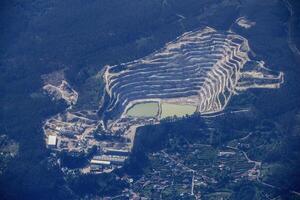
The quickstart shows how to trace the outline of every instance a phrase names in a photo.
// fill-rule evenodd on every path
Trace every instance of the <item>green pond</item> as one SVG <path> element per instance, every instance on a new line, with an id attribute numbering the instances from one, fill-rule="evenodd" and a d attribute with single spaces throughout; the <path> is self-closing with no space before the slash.
<path id="1" fill-rule="evenodd" d="M 196 106 L 190 105 L 183 105 L 167 103 L 162 103 L 162 109 L 161 118 L 172 117 L 176 115 L 178 117 L 182 117 L 186 115 L 192 115 L 196 110 Z"/>
<path id="2" fill-rule="evenodd" d="M 136 104 L 127 111 L 127 115 L 129 116 L 136 117 L 155 117 L 158 113 L 158 103 L 156 102 L 147 102 L 145 103 L 140 103 Z"/>

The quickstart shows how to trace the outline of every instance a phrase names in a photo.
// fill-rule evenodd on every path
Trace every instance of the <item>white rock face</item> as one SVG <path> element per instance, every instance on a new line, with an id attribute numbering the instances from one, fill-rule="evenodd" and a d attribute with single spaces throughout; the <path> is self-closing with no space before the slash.
<path id="1" fill-rule="evenodd" d="M 104 76 L 106 87 L 105 86 L 106 94 L 101 111 L 104 115 L 108 115 L 112 119 L 117 119 L 133 105 L 138 102 L 148 101 L 167 102 L 182 104 L 187 104 L 197 106 L 197 112 L 204 114 L 213 113 L 221 111 L 225 108 L 232 95 L 250 88 L 278 88 L 283 81 L 283 73 L 274 72 L 266 68 L 262 61 L 251 61 L 247 54 L 250 50 L 247 39 L 232 32 L 218 32 L 212 28 L 206 27 L 206 28 L 195 31 L 185 33 L 174 41 L 166 44 L 165 47 L 143 58 L 131 62 L 113 66 L 107 66 Z"/>
<path id="2" fill-rule="evenodd" d="M 60 85 L 56 86 L 49 84 L 45 85 L 43 88 L 48 94 L 52 96 L 54 100 L 57 100 L 64 99 L 68 105 L 75 105 L 77 101 L 78 97 L 78 93 L 69 85 L 69 83 L 64 80 L 63 80 Z"/>
<path id="3" fill-rule="evenodd" d="M 52 72 L 51 73 L 42 75 L 41 78 L 43 80 L 44 84 L 43 89 L 47 94 L 51 96 L 53 100 L 58 100 L 63 99 L 70 106 L 77 104 L 78 94 L 71 86 L 66 80 L 65 75 L 65 69 L 62 70 L 60 70 Z"/>
<path id="4" fill-rule="evenodd" d="M 241 17 L 237 19 L 236 22 L 239 26 L 243 28 L 248 29 L 256 25 L 256 22 L 253 22 L 244 17 Z"/>

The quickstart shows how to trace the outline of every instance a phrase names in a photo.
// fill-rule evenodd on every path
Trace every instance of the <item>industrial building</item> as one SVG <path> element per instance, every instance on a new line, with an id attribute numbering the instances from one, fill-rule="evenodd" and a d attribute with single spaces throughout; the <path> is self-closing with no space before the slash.
<path id="1" fill-rule="evenodd" d="M 57 139 L 58 138 L 54 135 L 49 135 L 48 138 L 47 143 L 48 147 L 56 147 Z"/>
<path id="2" fill-rule="evenodd" d="M 130 150 L 128 149 L 117 149 L 109 148 L 105 148 L 104 150 L 105 154 L 109 155 L 124 156 L 128 156 L 130 154 Z"/>

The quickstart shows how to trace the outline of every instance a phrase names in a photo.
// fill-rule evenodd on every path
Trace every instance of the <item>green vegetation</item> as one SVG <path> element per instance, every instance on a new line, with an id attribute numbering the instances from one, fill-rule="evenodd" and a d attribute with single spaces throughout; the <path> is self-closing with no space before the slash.
<path id="1" fill-rule="evenodd" d="M 177 158 L 181 160 L 187 165 L 192 166 L 201 171 L 208 167 L 206 174 L 212 176 L 217 180 L 218 184 L 212 187 L 200 188 L 205 195 L 205 199 L 212 199 L 222 197 L 226 199 L 266 199 L 266 193 L 274 197 L 279 195 L 284 198 L 291 199 L 295 198 L 291 191 L 299 191 L 299 166 L 299 142 L 300 137 L 299 122 L 299 114 L 294 114 L 295 119 L 286 121 L 289 125 L 291 132 L 287 132 L 282 126 L 287 125 L 281 121 L 281 125 L 277 122 L 266 119 L 262 120 L 253 117 L 251 113 L 228 114 L 216 118 L 207 125 L 207 122 L 197 115 L 186 117 L 180 120 L 173 118 L 167 118 L 159 125 L 151 125 L 143 127 L 138 130 L 134 152 L 130 165 L 128 166 L 128 172 L 133 173 L 141 173 L 146 175 L 153 171 L 165 169 L 166 164 L 159 159 L 156 159 L 150 156 L 152 152 L 159 152 L 162 148 L 168 153 L 172 155 L 181 155 Z M 250 159 L 262 162 L 261 174 L 260 181 L 251 181 L 245 180 L 232 183 L 232 174 L 242 174 L 255 165 L 252 163 L 248 163 L 243 154 L 239 153 L 235 155 L 234 159 L 225 157 L 222 162 L 229 163 L 230 168 L 226 168 L 221 171 L 211 166 L 218 166 L 218 151 L 227 145 L 244 151 L 248 155 Z M 267 187 L 261 182 L 273 185 L 273 187 Z M 161 171 L 159 176 L 168 176 Z M 136 163 L 143 159 L 143 163 Z M 132 168 L 140 170 L 131 171 Z M 166 169 L 167 174 L 171 169 Z M 175 198 L 175 193 L 170 197 Z M 251 124 L 256 124 L 256 126 L 251 126 Z M 176 123 L 172 122 L 176 119 Z"/>
<path id="2" fill-rule="evenodd" d="M 50 152 L 45 148 L 41 121 L 67 108 L 63 102 L 52 102 L 49 97 L 42 94 L 42 84 L 41 75 L 65 68 L 68 81 L 79 94 L 77 108 L 92 109 L 98 109 L 102 93 L 101 69 L 107 64 L 116 64 L 133 60 L 148 54 L 187 30 L 192 30 L 204 22 L 195 18 L 204 13 L 203 7 L 218 2 L 209 0 L 202 1 L 194 0 L 181 1 L 175 0 L 163 6 L 161 1 L 135 0 L 89 1 L 89 3 L 78 0 L 56 1 L 24 0 L 9 1 L 5 0 L 0 2 L 1 14 L 0 23 L 1 33 L 0 42 L 2 46 L 0 50 L 0 133 L 7 135 L 19 145 L 19 154 L 8 162 L 4 172 L 0 177 L 0 184 L 5 187 L 0 188 L 1 199 L 75 199 L 79 197 L 71 190 L 69 184 L 70 179 L 64 179 L 64 174 L 54 164 L 47 161 Z M 225 28 L 230 26 L 232 19 L 224 23 L 223 19 L 219 21 L 219 25 Z M 186 19 L 179 23 L 177 13 L 185 15 Z M 120 187 L 109 186 L 109 191 L 121 191 Z M 101 194 L 105 193 L 108 184 L 101 185 Z M 235 7 L 225 7 L 229 10 L 235 12 Z M 225 10 L 220 4 L 218 10 Z M 210 21 L 216 22 L 211 16 Z"/>
<path id="3" fill-rule="evenodd" d="M 71 189 L 77 194 L 81 196 L 89 195 L 94 194 L 101 195 L 113 195 L 117 194 L 118 191 L 125 187 L 127 183 L 123 181 L 118 181 L 114 175 L 106 174 L 102 174 L 98 175 L 82 175 L 75 177 L 69 177 L 69 181 Z"/>
<path id="4" fill-rule="evenodd" d="M 78 199 L 88 193 L 100 195 L 120 193 L 125 185 L 114 180 L 115 176 L 81 176 L 77 174 L 67 178 L 54 163 L 48 160 L 50 152 L 45 148 L 41 121 L 67 108 L 63 102 L 53 102 L 41 92 L 42 82 L 40 76 L 57 70 L 66 69 L 67 78 L 79 93 L 78 108 L 98 108 L 102 90 L 101 70 L 104 65 L 130 61 L 148 54 L 182 33 L 206 24 L 220 30 L 228 30 L 238 16 L 249 16 L 251 20 L 256 22 L 255 26 L 248 30 L 233 30 L 248 38 L 252 48 L 259 58 L 263 58 L 271 68 L 284 71 L 286 75 L 284 87 L 275 91 L 251 91 L 234 98 L 230 106 L 240 105 L 236 108 L 250 108 L 248 114 L 228 115 L 212 124 L 217 129 L 211 132 L 205 129 L 206 125 L 199 117 L 185 118 L 173 124 L 173 118 L 166 118 L 160 126 L 149 126 L 139 129 L 136 140 L 135 153 L 131 158 L 131 162 L 126 169 L 130 173 L 147 173 L 145 167 L 150 163 L 145 153 L 156 151 L 164 147 L 175 150 L 186 140 L 192 142 L 197 138 L 198 142 L 220 146 L 226 142 L 239 143 L 236 139 L 254 133 L 247 139 L 240 143 L 252 159 L 262 161 L 266 171 L 263 180 L 285 189 L 275 192 L 258 184 L 243 182 L 234 186 L 232 199 L 263 199 L 262 193 L 282 195 L 286 199 L 297 199 L 290 196 L 289 189 L 300 191 L 299 156 L 300 149 L 299 106 L 300 99 L 299 68 L 286 42 L 285 24 L 288 16 L 283 4 L 276 1 L 247 1 L 246 5 L 239 1 L 231 1 L 203 0 L 168 0 L 166 5 L 159 0 L 131 0 L 121 1 L 117 0 L 91 1 L 69 0 L 64 1 L 18 0 L 13 1 L 5 0 L 0 3 L 1 14 L 0 23 L 1 32 L 0 67 L 0 131 L 18 144 L 18 154 L 12 159 L 5 161 L 5 168 L 0 177 L 0 199 L 65 199 Z M 294 28 L 294 37 L 300 34 L 298 16 Z M 213 157 L 214 151 L 207 150 L 204 157 Z M 174 136 L 178 137 L 168 144 L 167 139 Z M 207 188 L 207 192 L 214 193 L 214 188 Z M 178 14 L 183 15 L 186 19 L 181 19 Z M 174 192 L 167 190 L 167 196 Z"/>

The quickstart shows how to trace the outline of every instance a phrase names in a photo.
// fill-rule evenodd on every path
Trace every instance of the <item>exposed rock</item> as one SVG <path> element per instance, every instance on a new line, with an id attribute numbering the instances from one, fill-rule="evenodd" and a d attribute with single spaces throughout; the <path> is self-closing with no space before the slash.
<path id="1" fill-rule="evenodd" d="M 197 107 L 197 112 L 204 114 L 219 112 L 225 108 L 232 95 L 250 88 L 278 88 L 283 81 L 283 73 L 274 72 L 266 68 L 263 61 L 252 61 L 248 56 L 250 49 L 247 39 L 232 32 L 220 32 L 208 27 L 194 31 L 188 32 L 179 37 L 174 41 L 168 43 L 161 49 L 143 58 L 134 61 L 113 66 L 107 66 L 104 76 L 106 85 L 105 90 L 106 94 L 100 112 L 104 118 L 114 121 L 123 116 L 126 111 L 136 103 L 148 101 L 154 101 L 160 104 L 163 102 L 192 105 Z"/>
<path id="2" fill-rule="evenodd" d="M 44 80 L 44 84 L 43 88 L 45 92 L 51 96 L 53 100 L 58 100 L 62 99 L 66 101 L 67 104 L 71 106 L 76 104 L 78 98 L 78 94 L 70 85 L 65 79 L 64 72 L 64 70 L 59 70 L 61 71 L 56 71 L 49 74 L 46 74 L 42 76 L 43 82 Z"/>
<path id="3" fill-rule="evenodd" d="M 236 22 L 239 26 L 243 28 L 248 29 L 254 26 L 255 26 L 256 22 L 253 22 L 244 17 L 241 17 L 237 19 Z"/>

